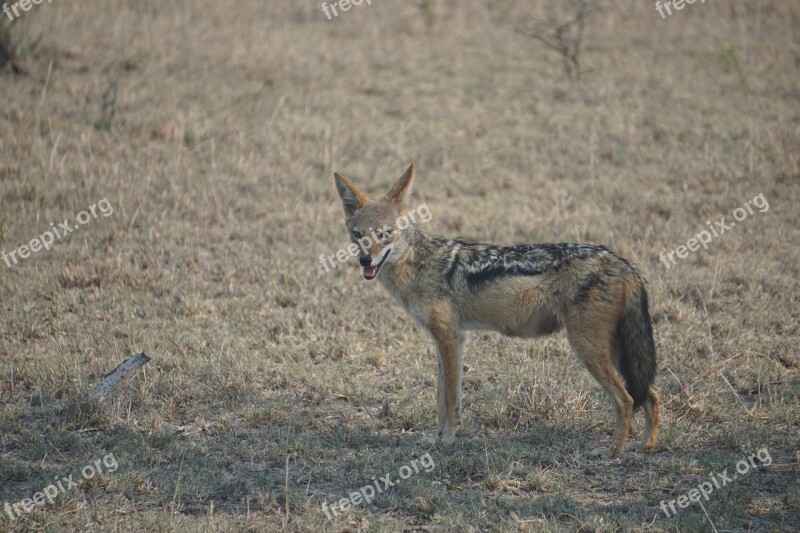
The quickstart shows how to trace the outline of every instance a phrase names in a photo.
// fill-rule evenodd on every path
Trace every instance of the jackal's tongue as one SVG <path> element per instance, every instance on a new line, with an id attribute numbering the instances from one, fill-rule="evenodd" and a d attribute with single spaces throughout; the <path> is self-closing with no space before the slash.
<path id="1" fill-rule="evenodd" d="M 377 274 L 379 267 L 379 265 L 374 265 L 372 266 L 364 267 L 363 270 L 364 277 L 367 279 L 373 279 Z"/>

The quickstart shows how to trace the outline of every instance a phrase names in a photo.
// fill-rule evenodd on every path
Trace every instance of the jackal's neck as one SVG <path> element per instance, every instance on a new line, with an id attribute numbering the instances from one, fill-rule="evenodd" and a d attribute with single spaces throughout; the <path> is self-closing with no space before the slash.
<path id="1" fill-rule="evenodd" d="M 405 231 L 403 246 L 399 249 L 396 259 L 389 265 L 387 280 L 394 284 L 406 285 L 410 286 L 422 281 L 422 278 L 429 278 L 434 274 L 441 262 L 442 258 L 448 255 L 453 242 L 449 239 L 428 234 L 413 226 Z"/>
<path id="2" fill-rule="evenodd" d="M 405 239 L 406 245 L 398 261 L 411 264 L 419 267 L 424 263 L 429 263 L 432 258 L 436 256 L 438 251 L 448 242 L 448 239 L 428 234 L 412 225 L 406 232 Z"/>
<path id="3" fill-rule="evenodd" d="M 414 306 L 413 302 L 429 293 L 440 277 L 437 270 L 438 259 L 442 254 L 442 245 L 439 238 L 429 235 L 414 227 L 409 227 L 404 233 L 402 246 L 398 246 L 396 259 L 385 266 L 383 271 L 378 278 L 381 283 L 397 301 L 413 314 L 412 310 Z"/>

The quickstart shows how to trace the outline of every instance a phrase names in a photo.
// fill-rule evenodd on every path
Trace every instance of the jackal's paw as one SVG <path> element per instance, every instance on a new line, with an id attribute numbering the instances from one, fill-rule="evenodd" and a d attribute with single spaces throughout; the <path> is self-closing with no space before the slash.
<path id="1" fill-rule="evenodd" d="M 456 432 L 454 428 L 444 428 L 438 432 L 437 440 L 437 444 L 441 446 L 451 444 L 455 439 L 455 434 Z"/>
<path id="2" fill-rule="evenodd" d="M 591 457 L 608 459 L 614 457 L 613 449 L 606 447 L 599 447 L 590 451 L 588 455 Z"/>

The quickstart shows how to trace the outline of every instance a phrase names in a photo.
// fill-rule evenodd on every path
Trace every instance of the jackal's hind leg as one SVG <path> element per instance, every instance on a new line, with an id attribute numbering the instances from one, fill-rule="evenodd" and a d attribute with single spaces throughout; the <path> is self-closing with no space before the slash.
<path id="1" fill-rule="evenodd" d="M 630 428 L 633 409 L 633 400 L 626 390 L 613 365 L 612 346 L 613 331 L 611 325 L 597 319 L 597 315 L 591 316 L 583 310 L 568 315 L 566 322 L 569 340 L 573 348 L 590 373 L 609 395 L 615 409 L 616 425 L 610 448 L 598 448 L 591 451 L 590 455 L 618 458 Z"/>
<path id="2" fill-rule="evenodd" d="M 658 397 L 651 386 L 648 392 L 648 397 L 643 406 L 645 413 L 645 423 L 643 440 L 634 446 L 635 450 L 647 453 L 652 453 L 655 446 L 656 439 L 659 422 L 659 416 L 660 410 Z"/>

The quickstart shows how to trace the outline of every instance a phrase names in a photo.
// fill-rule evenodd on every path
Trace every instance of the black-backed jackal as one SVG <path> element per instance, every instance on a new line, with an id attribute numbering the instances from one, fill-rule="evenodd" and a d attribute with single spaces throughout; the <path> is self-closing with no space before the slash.
<path id="1" fill-rule="evenodd" d="M 359 259 L 365 279 L 377 279 L 434 339 L 438 353 L 438 441 L 450 443 L 461 420 L 464 330 L 494 330 L 513 337 L 534 337 L 549 334 L 565 328 L 569 342 L 592 376 L 608 392 L 616 411 L 616 428 L 611 447 L 594 449 L 591 454 L 618 457 L 629 430 L 633 411 L 640 406 L 645 410 L 644 438 L 639 448 L 650 453 L 654 447 L 659 419 L 659 401 L 652 387 L 656 372 L 656 355 L 644 281 L 633 265 L 602 246 L 566 243 L 505 246 L 477 244 L 428 235 L 412 225 L 396 223 L 406 211 L 414 173 L 413 163 L 384 198 L 372 200 L 338 173 L 334 179 L 344 206 L 347 228 L 353 242 L 360 247 Z"/>

